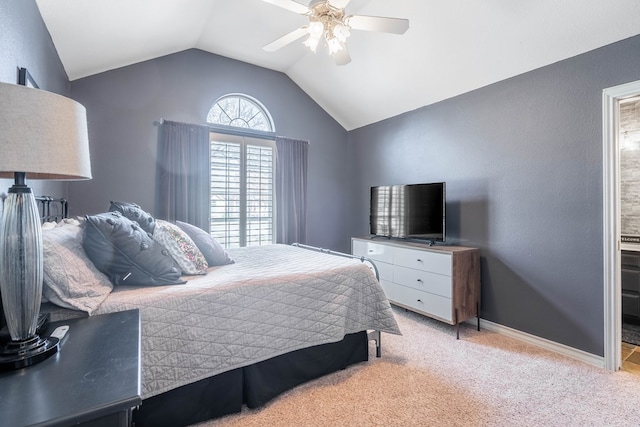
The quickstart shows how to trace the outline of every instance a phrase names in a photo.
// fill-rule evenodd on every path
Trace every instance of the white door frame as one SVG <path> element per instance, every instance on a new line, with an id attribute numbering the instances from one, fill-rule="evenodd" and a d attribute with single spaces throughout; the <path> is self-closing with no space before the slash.
<path id="1" fill-rule="evenodd" d="M 604 367 L 609 370 L 616 371 L 621 368 L 621 331 L 622 327 L 621 290 L 621 271 L 620 267 L 621 259 L 620 238 L 621 222 L 620 218 L 619 147 L 618 135 L 619 119 L 619 101 L 640 94 L 640 81 L 636 81 L 603 90 L 603 224 L 604 290 Z"/>

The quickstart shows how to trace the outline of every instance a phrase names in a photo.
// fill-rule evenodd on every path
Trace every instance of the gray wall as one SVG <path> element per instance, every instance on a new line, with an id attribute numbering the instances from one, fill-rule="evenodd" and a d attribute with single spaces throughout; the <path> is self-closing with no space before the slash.
<path id="1" fill-rule="evenodd" d="M 228 93 L 245 93 L 257 99 L 271 112 L 278 135 L 309 140 L 308 203 L 308 244 L 348 251 L 349 240 L 345 220 L 348 196 L 344 189 L 347 173 L 346 153 L 347 147 L 347 132 L 327 114 L 284 74 L 193 49 L 74 81 L 71 85 L 72 97 L 86 106 L 88 115 L 93 180 L 70 184 L 71 214 L 103 212 L 109 208 L 109 199 L 136 202 L 152 213 L 155 206 L 155 190 L 157 127 L 152 123 L 161 119 L 194 123 L 204 123 L 209 110 L 217 98 Z"/>
<path id="2" fill-rule="evenodd" d="M 63 95 L 69 96 L 69 82 L 34 0 L 0 0 L 0 82 L 9 83 L 17 83 L 18 68 L 23 67 L 27 68 L 40 88 Z M 58 197 L 66 197 L 66 187 L 63 183 L 42 181 L 28 181 L 36 195 L 52 195 Z M 12 180 L 0 179 L 0 194 L 4 193 L 12 184 Z"/>
<path id="3" fill-rule="evenodd" d="M 349 136 L 352 194 L 349 212 L 351 236 L 368 233 L 368 190 L 372 185 L 447 181 L 448 241 L 482 248 L 482 318 L 599 355 L 604 355 L 602 181 L 602 89 L 640 79 L 640 36 L 617 43 L 382 122 L 352 131 Z"/>

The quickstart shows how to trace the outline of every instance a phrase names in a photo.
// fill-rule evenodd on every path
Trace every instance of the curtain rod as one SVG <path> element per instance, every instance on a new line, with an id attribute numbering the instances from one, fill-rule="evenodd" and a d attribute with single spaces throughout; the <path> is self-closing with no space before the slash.
<path id="1" fill-rule="evenodd" d="M 209 128 L 209 131 L 238 136 L 253 137 L 264 139 L 276 140 L 276 132 L 272 132 L 248 129 L 231 126 L 221 125 L 214 125 L 209 123 L 205 124 L 196 124 L 160 119 L 160 121 L 153 121 L 154 126 L 161 126 L 165 121 L 187 125 L 203 126 Z"/>

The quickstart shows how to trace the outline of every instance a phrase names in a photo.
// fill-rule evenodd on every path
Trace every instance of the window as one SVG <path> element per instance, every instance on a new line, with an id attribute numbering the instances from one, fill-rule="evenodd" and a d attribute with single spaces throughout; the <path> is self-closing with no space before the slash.
<path id="1" fill-rule="evenodd" d="M 234 94 L 224 96 L 217 100 L 211 108 L 207 116 L 207 123 L 224 125 L 269 132 L 274 131 L 273 122 L 269 113 L 258 101 L 246 95 Z"/>
<path id="2" fill-rule="evenodd" d="M 211 215 L 210 232 L 213 237 L 226 247 L 252 246 L 274 243 L 274 173 L 275 143 L 268 139 L 218 133 L 211 133 Z M 217 100 L 209 112 L 207 120 L 211 123 L 228 125 L 255 130 L 272 130 L 273 126 L 268 112 L 256 101 L 241 95 L 230 95 Z"/>

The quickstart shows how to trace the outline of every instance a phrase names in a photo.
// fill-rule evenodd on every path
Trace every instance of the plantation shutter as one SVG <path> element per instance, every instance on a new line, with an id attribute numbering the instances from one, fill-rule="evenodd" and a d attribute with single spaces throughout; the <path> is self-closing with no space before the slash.
<path id="1" fill-rule="evenodd" d="M 273 166 L 274 151 L 272 147 L 247 144 L 246 169 L 246 199 L 247 203 L 246 234 L 246 246 L 252 246 L 274 243 L 273 230 L 274 217 L 273 213 L 274 199 L 274 170 Z"/>
<path id="2" fill-rule="evenodd" d="M 211 218 L 210 231 L 212 236 L 225 247 L 253 246 L 273 243 L 274 205 L 274 142 L 254 138 L 211 133 Z"/>

